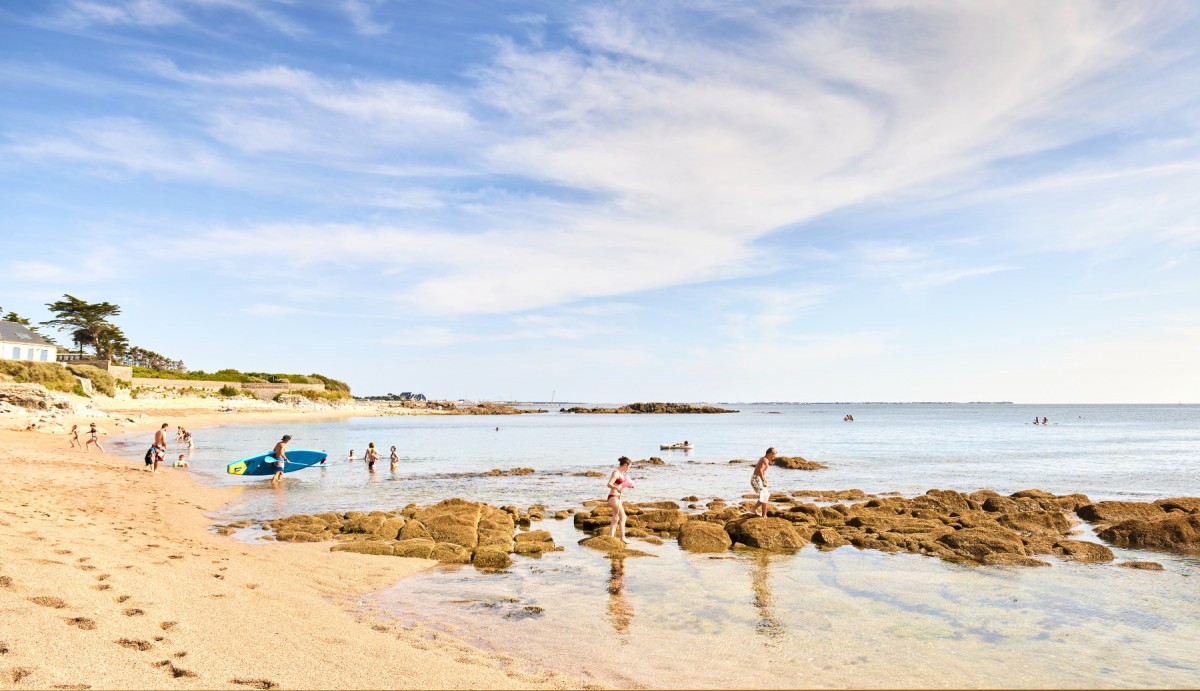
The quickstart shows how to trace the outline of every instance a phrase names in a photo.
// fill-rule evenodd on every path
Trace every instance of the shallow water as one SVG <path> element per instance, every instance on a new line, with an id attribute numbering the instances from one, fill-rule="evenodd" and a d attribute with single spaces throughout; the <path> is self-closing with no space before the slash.
<path id="1" fill-rule="evenodd" d="M 613 684 L 680 687 L 911 686 L 1054 687 L 1200 686 L 1200 630 L 1199 561 L 1190 557 L 1118 550 L 1118 559 L 1155 559 L 1167 568 L 1160 573 L 1061 562 L 1039 569 L 962 567 L 924 557 L 843 549 L 825 553 L 809 547 L 792 556 L 686 554 L 673 544 L 636 546 L 656 556 L 614 562 L 575 544 L 582 536 L 566 521 L 538 523 L 566 549 L 537 559 L 519 557 L 504 574 L 484 574 L 471 567 L 439 567 L 377 595 L 377 601 L 407 622 L 446 627 L 482 646 Z M 728 461 L 757 458 L 768 445 L 830 465 L 816 473 L 771 468 L 768 479 L 776 492 L 804 488 L 921 493 L 930 488 L 1016 490 L 1035 487 L 1059 493 L 1084 492 L 1095 500 L 1200 496 L 1200 406 L 832 405 L 739 406 L 737 415 L 627 416 L 394 417 L 266 426 L 239 426 L 197 431 L 191 472 L 212 484 L 247 486 L 241 500 L 221 510 L 218 520 L 357 509 L 390 509 L 457 496 L 499 505 L 541 503 L 553 510 L 604 496 L 603 479 L 574 476 L 584 470 L 609 470 L 617 456 L 661 456 L 669 465 L 635 470 L 629 501 L 677 500 L 687 495 L 733 499 L 749 491 L 750 466 Z M 296 448 L 325 448 L 331 455 L 329 466 L 289 473 L 282 488 L 223 474 L 225 463 L 265 449 L 286 432 Z M 358 456 L 374 440 L 386 460 L 388 445 L 397 444 L 402 461 L 394 474 L 384 459 L 374 474 L 344 458 L 351 447 Z M 538 469 L 532 476 L 480 478 L 469 474 L 521 466 Z M 693 452 L 659 451 L 657 445 L 687 439 L 697 446 Z M 117 440 L 136 456 L 150 440 Z M 1049 427 L 1029 424 L 1035 415 L 1051 418 Z M 1093 540 L 1086 524 L 1078 537 Z"/>

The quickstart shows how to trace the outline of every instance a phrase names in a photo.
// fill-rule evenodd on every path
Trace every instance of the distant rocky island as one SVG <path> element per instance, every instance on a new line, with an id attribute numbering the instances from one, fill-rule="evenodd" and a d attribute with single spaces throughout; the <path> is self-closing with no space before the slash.
<path id="1" fill-rule="evenodd" d="M 740 411 L 711 406 L 674 403 L 647 402 L 629 404 L 616 408 L 597 407 L 593 408 L 580 407 L 560 408 L 559 413 L 594 414 L 707 414 L 736 413 Z"/>

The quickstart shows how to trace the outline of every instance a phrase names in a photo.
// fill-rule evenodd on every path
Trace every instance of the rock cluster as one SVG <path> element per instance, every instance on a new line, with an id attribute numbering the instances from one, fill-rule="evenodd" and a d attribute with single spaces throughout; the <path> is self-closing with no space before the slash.
<path id="1" fill-rule="evenodd" d="M 1092 523 L 1099 524 L 1097 533 L 1101 539 L 1121 547 L 1164 549 L 1200 553 L 1200 498 L 1185 497 L 1158 500 L 1152 503 L 1134 502 L 1102 502 L 1081 507 L 1076 511 L 1079 516 Z"/>
<path id="2" fill-rule="evenodd" d="M 1103 515 L 1115 520 L 1134 515 L 1107 528 L 1099 536 L 1115 544 L 1134 546 L 1168 546 L 1178 549 L 1200 548 L 1200 508 L 1189 499 L 1162 500 L 1151 505 L 1114 502 L 1092 503 L 1084 494 L 1057 495 L 1039 490 L 1025 490 L 1006 496 L 987 490 L 971 493 L 934 489 L 914 498 L 876 497 L 855 503 L 821 506 L 800 502 L 787 494 L 772 494 L 773 505 L 766 518 L 746 515 L 754 501 L 730 504 L 718 499 L 708 503 L 706 512 L 686 514 L 673 502 L 626 504 L 628 536 L 675 537 L 683 550 L 719 553 L 728 549 L 749 548 L 792 553 L 810 543 L 823 550 L 849 545 L 862 549 L 923 554 L 948 561 L 991 565 L 1048 566 L 1041 557 L 1051 555 L 1081 563 L 1106 563 L 1115 560 L 1112 551 L 1101 543 L 1071 538 L 1073 512 L 1081 517 Z M 601 535 L 608 529 L 612 513 L 606 503 L 585 502 L 592 509 L 574 514 L 577 529 Z M 859 489 L 836 492 L 797 492 L 827 500 L 868 498 Z M 1139 562 L 1129 568 L 1154 569 L 1154 562 Z"/>
<path id="3" fill-rule="evenodd" d="M 39 384 L 27 383 L 0 383 L 0 403 L 5 403 L 19 408 L 48 411 L 55 410 L 70 410 L 73 406 L 65 397 L 48 391 L 45 387 Z"/>
<path id="4" fill-rule="evenodd" d="M 345 551 L 377 555 L 427 558 L 449 563 L 471 563 L 480 568 L 491 569 L 504 568 L 511 564 L 511 554 L 536 555 L 558 549 L 547 531 L 516 532 L 516 526 L 544 518 L 544 507 L 535 506 L 523 513 L 515 507 L 496 508 L 486 504 L 450 499 L 425 507 L 410 505 L 399 511 L 349 512 L 291 516 L 268 522 L 278 541 L 299 542 L 339 541 L 330 551 Z"/>
<path id="5" fill-rule="evenodd" d="M 618 408 L 608 408 L 600 407 L 590 408 L 582 407 L 560 408 L 559 413 L 592 414 L 710 414 L 735 413 L 739 411 L 712 406 L 674 403 L 645 402 L 624 405 Z"/>

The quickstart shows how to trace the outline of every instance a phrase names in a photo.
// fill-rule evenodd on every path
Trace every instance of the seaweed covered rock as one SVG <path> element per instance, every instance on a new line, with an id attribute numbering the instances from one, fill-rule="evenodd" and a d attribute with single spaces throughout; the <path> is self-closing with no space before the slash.
<path id="1" fill-rule="evenodd" d="M 977 528 L 964 528 L 941 536 L 937 539 L 956 553 L 975 561 L 981 562 L 989 555 L 1003 553 L 1026 556 L 1024 546 L 1019 537 L 1001 529 Z"/>
<path id="2" fill-rule="evenodd" d="M 1167 549 L 1192 552 L 1200 551 L 1200 512 L 1189 513 L 1173 512 L 1155 520 L 1133 519 L 1121 522 L 1102 530 L 1098 534 L 1101 539 L 1121 547 L 1129 547 Z"/>
<path id="3" fill-rule="evenodd" d="M 1084 505 L 1076 509 L 1076 514 L 1084 520 L 1095 523 L 1115 523 L 1132 519 L 1153 519 L 1161 517 L 1166 513 L 1161 505 L 1141 502 L 1109 501 L 1102 501 L 1097 503 Z"/>
<path id="4" fill-rule="evenodd" d="M 773 551 L 795 551 L 807 544 L 807 540 L 796 531 L 791 522 L 780 518 L 751 517 L 733 520 L 727 523 L 725 527 L 732 541 L 748 547 Z"/>
<path id="5" fill-rule="evenodd" d="M 732 540 L 728 532 L 720 524 L 699 520 L 685 521 L 680 528 L 678 540 L 679 546 L 683 549 L 694 552 L 722 552 L 728 550 L 732 545 Z"/>
<path id="6" fill-rule="evenodd" d="M 394 555 L 394 548 L 391 543 L 376 541 L 358 541 L 354 542 L 344 542 L 333 546 L 330 551 L 337 552 L 350 552 L 362 554 L 389 556 Z"/>
<path id="7" fill-rule="evenodd" d="M 789 457 L 779 456 L 772 460 L 772 464 L 781 468 L 803 470 L 814 470 L 825 469 L 829 466 L 816 462 L 807 460 L 798 456 Z"/>

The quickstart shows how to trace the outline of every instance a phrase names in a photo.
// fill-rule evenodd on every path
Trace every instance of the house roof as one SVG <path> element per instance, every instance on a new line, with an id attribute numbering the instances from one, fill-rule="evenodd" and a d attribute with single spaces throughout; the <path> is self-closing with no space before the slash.
<path id="1" fill-rule="evenodd" d="M 53 345 L 43 337 L 33 332 L 27 327 L 16 322 L 0 321 L 0 341 L 32 345 Z"/>

